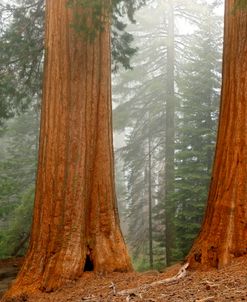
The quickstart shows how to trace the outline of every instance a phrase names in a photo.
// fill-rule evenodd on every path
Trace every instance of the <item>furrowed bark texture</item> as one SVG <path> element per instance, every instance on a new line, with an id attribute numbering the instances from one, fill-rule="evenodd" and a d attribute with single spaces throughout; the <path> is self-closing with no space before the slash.
<path id="1" fill-rule="evenodd" d="M 220 267 L 229 263 L 233 257 L 241 256 L 247 253 L 247 139 L 247 14 L 244 10 L 233 15 L 233 0 L 226 0 L 225 23 L 224 51 L 223 66 L 223 82 L 220 113 L 220 120 L 214 165 L 205 218 L 201 231 L 190 252 L 188 259 L 192 267 L 208 266 Z"/>
<path id="2" fill-rule="evenodd" d="M 99 272 L 127 271 L 132 269 L 130 261 L 122 235 L 120 230 L 115 196 L 111 115 L 110 42 L 110 33 L 109 24 L 105 24 L 105 31 L 99 34 L 93 43 L 87 42 L 71 28 L 72 17 L 71 12 L 66 6 L 66 0 L 48 0 L 46 4 L 47 13 L 46 18 L 46 55 L 42 109 L 40 143 L 39 157 L 33 225 L 30 244 L 25 262 L 15 284 L 6 297 L 15 295 L 21 292 L 39 289 L 47 291 L 51 291 L 59 287 L 69 280 L 73 280 L 81 276 L 84 270 L 85 266 L 89 265 L 91 270 Z"/>

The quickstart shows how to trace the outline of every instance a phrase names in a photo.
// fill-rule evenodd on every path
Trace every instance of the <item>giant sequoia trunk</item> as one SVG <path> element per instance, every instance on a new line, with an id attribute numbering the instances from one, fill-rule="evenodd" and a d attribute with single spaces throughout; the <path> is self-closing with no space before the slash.
<path id="1" fill-rule="evenodd" d="M 247 253 L 247 12 L 239 12 L 233 14 L 234 0 L 226 0 L 225 23 L 224 51 L 223 66 L 223 82 L 220 115 L 220 120 L 215 158 L 206 214 L 201 231 L 190 252 L 188 259 L 192 267 L 205 266 L 209 266 L 218 267 L 229 263 L 233 257 L 236 257 Z"/>
<path id="2" fill-rule="evenodd" d="M 87 42 L 71 29 L 72 16 L 70 11 L 66 6 L 67 0 L 47 0 L 46 5 L 46 54 L 43 95 L 39 156 L 33 224 L 30 244 L 24 264 L 15 284 L 6 296 L 12 296 L 22 292 L 38 289 L 49 291 L 56 289 L 69 280 L 73 280 L 81 276 L 84 270 L 91 270 L 99 272 L 126 271 L 131 270 L 131 264 L 119 226 L 115 195 L 114 178 L 111 114 L 110 45 L 110 33 L 109 24 L 105 24 L 105 31 L 98 34 L 93 43 Z"/>

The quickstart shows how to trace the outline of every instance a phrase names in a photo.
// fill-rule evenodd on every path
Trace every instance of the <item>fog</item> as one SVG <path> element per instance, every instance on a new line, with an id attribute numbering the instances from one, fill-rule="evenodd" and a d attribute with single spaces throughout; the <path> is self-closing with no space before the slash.
<path id="1" fill-rule="evenodd" d="M 122 227 L 136 266 L 140 270 L 150 267 L 159 267 L 184 258 L 199 230 L 206 201 L 216 137 L 221 79 L 221 64 L 224 8 L 222 4 L 215 5 L 215 1 L 153 1 L 135 14 L 136 23 L 128 25 L 127 29 L 134 37 L 134 45 L 138 51 L 131 60 L 132 70 L 120 69 L 113 77 L 113 96 L 114 108 L 113 112 L 117 191 Z"/>

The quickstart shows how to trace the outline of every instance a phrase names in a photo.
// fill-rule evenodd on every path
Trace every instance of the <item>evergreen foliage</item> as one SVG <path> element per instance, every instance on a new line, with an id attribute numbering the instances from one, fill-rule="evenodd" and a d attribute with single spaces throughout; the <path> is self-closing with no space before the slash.
<path id="1" fill-rule="evenodd" d="M 234 12 L 239 9 L 242 10 L 244 9 L 244 11 L 247 7 L 247 1 L 245 0 L 237 0 L 235 1 Z"/>
<path id="2" fill-rule="evenodd" d="M 36 98 L 40 95 L 41 85 L 43 58 L 43 37 L 44 9 L 43 0 L 34 2 L 30 0 L 19 1 L 16 5 L 0 5 L 1 15 L 0 56 L 0 122 L 7 118 L 13 117 L 15 114 L 27 109 L 32 100 Z"/>
<path id="3" fill-rule="evenodd" d="M 166 253 L 167 243 L 165 239 L 165 231 L 167 226 L 166 213 L 170 217 L 176 231 L 176 242 L 172 250 L 172 260 L 180 259 L 185 256 L 192 241 L 195 237 L 200 225 L 207 194 L 207 188 L 213 155 L 217 120 L 217 113 L 220 85 L 221 34 L 222 30 L 219 25 L 221 19 L 214 15 L 214 7 L 199 2 L 192 6 L 186 1 L 174 1 L 175 15 L 175 97 L 176 119 L 175 170 L 174 193 L 169 195 L 169 203 L 164 198 L 165 174 L 165 144 L 166 130 L 165 126 L 166 112 L 166 81 L 169 76 L 166 66 L 167 44 L 167 27 L 166 4 L 162 1 L 152 7 L 152 18 L 150 14 L 150 7 L 143 9 L 137 19 L 137 26 L 130 32 L 137 37 L 135 42 L 140 51 L 133 61 L 134 71 L 124 71 L 114 78 L 114 100 L 119 104 L 114 113 L 114 125 L 116 130 L 125 132 L 125 141 L 126 145 L 122 150 L 122 158 L 124 162 L 124 173 L 126 181 L 126 192 L 125 196 L 128 226 L 128 233 L 127 237 L 134 260 L 138 267 L 146 267 L 150 253 L 148 246 L 149 237 L 148 228 L 148 196 L 147 192 L 148 184 L 147 178 L 148 152 L 147 142 L 149 135 L 151 140 L 152 166 L 152 173 L 151 184 L 152 190 L 153 250 L 155 267 L 165 266 L 166 260 Z M 187 22 L 191 28 L 190 34 L 177 31 L 177 25 L 181 22 Z M 189 149 L 193 146 L 193 152 Z"/>
<path id="4" fill-rule="evenodd" d="M 208 6 L 208 10 L 205 13 L 186 50 L 188 59 L 183 60 L 179 82 L 180 105 L 178 109 L 178 115 L 177 122 L 178 126 L 176 144 L 176 170 L 175 192 L 173 198 L 177 211 L 176 217 L 177 239 L 177 257 L 181 259 L 185 257 L 189 249 L 201 226 L 210 178 L 216 138 L 218 113 L 220 92 L 221 68 L 221 36 L 222 30 L 219 18 L 213 14 L 213 7 Z"/>
<path id="5" fill-rule="evenodd" d="M 157 188 L 153 190 L 158 177 L 153 175 L 151 181 L 148 177 L 149 161 L 149 150 L 148 145 L 149 137 L 151 137 L 151 171 L 157 170 L 155 157 L 159 155 L 159 149 L 164 141 L 164 102 L 165 94 L 164 90 L 165 72 L 165 67 L 164 63 L 166 38 L 160 27 L 159 21 L 155 27 L 153 20 L 159 20 L 159 16 L 153 14 L 158 11 L 154 11 L 151 17 L 149 13 L 150 9 L 148 6 L 138 18 L 138 23 L 132 27 L 132 32 L 136 39 L 136 45 L 138 45 L 139 51 L 134 61 L 134 69 L 130 72 L 122 72 L 121 77 L 117 75 L 114 79 L 114 101 L 120 103 L 114 112 L 114 123 L 115 129 L 126 129 L 126 146 L 121 149 L 124 162 L 125 177 L 127 185 L 126 191 L 127 213 L 127 218 L 129 230 L 127 237 L 127 241 L 131 248 L 132 253 L 138 268 L 145 268 L 150 255 L 149 246 L 149 222 L 148 211 L 149 205 L 148 188 L 150 184 L 152 188 L 152 204 L 155 205 L 156 194 Z M 163 36 L 162 38 L 154 38 L 156 34 Z"/>
<path id="6" fill-rule="evenodd" d="M 0 222 L 1 226 L 0 235 L 0 257 L 6 257 L 11 255 L 22 240 L 26 237 L 29 230 L 32 213 L 33 191 L 35 179 L 38 137 L 38 127 L 39 121 L 38 116 L 33 109 L 7 122 L 5 131 L 0 140 L 0 152 L 1 156 L 0 163 Z M 22 248 L 19 252 L 23 252 Z"/>
<path id="7" fill-rule="evenodd" d="M 24 255 L 26 250 L 30 232 L 32 217 L 33 208 L 34 192 L 34 188 L 31 184 L 21 195 L 21 200 L 19 204 L 15 206 L 9 215 L 8 220 L 8 227 L 4 225 L 4 220 L 2 223 L 3 226 L 0 232 L 0 258 L 7 258 L 11 256 Z"/>
<path id="8" fill-rule="evenodd" d="M 44 52 L 44 13 L 45 9 L 44 0 L 22 0 L 14 4 L 0 4 L 0 25 L 1 29 L 0 40 L 0 123 L 18 113 L 25 111 L 29 106 L 34 98 L 41 95 L 43 66 Z M 133 15 L 135 10 L 146 2 L 143 0 L 134 1 L 114 1 L 110 8 L 112 11 L 112 68 L 116 71 L 122 64 L 126 69 L 131 68 L 130 62 L 131 57 L 136 53 L 137 49 L 132 47 L 133 37 L 125 30 L 127 25 L 123 22 L 125 14 L 134 22 Z M 85 10 L 92 9 L 95 23 L 91 30 L 86 26 L 85 17 L 75 13 L 75 24 L 71 24 L 77 31 L 87 33 L 88 38 L 92 39 L 95 34 L 98 30 L 103 30 L 100 14 L 101 10 L 105 9 L 103 4 L 107 1 L 97 1 L 75 0 L 67 2 L 69 6 L 78 6 L 83 5 Z"/>

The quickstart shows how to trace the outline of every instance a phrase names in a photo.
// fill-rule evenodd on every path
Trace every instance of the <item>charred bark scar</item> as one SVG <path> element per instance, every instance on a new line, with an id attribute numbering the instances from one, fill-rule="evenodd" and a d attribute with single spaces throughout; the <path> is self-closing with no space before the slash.
<path id="1" fill-rule="evenodd" d="M 88 271 L 92 271 L 94 270 L 94 266 L 92 258 L 92 250 L 88 245 L 87 250 L 86 259 L 85 261 L 84 272 Z"/>
<path id="2" fill-rule="evenodd" d="M 201 263 L 201 258 L 202 256 L 201 252 L 198 252 L 194 254 L 194 257 L 195 261 Z"/>
<path id="3" fill-rule="evenodd" d="M 91 260 L 89 255 L 86 255 L 86 259 L 84 268 L 84 272 L 88 271 L 92 271 L 94 270 L 94 266 L 92 261 Z"/>

